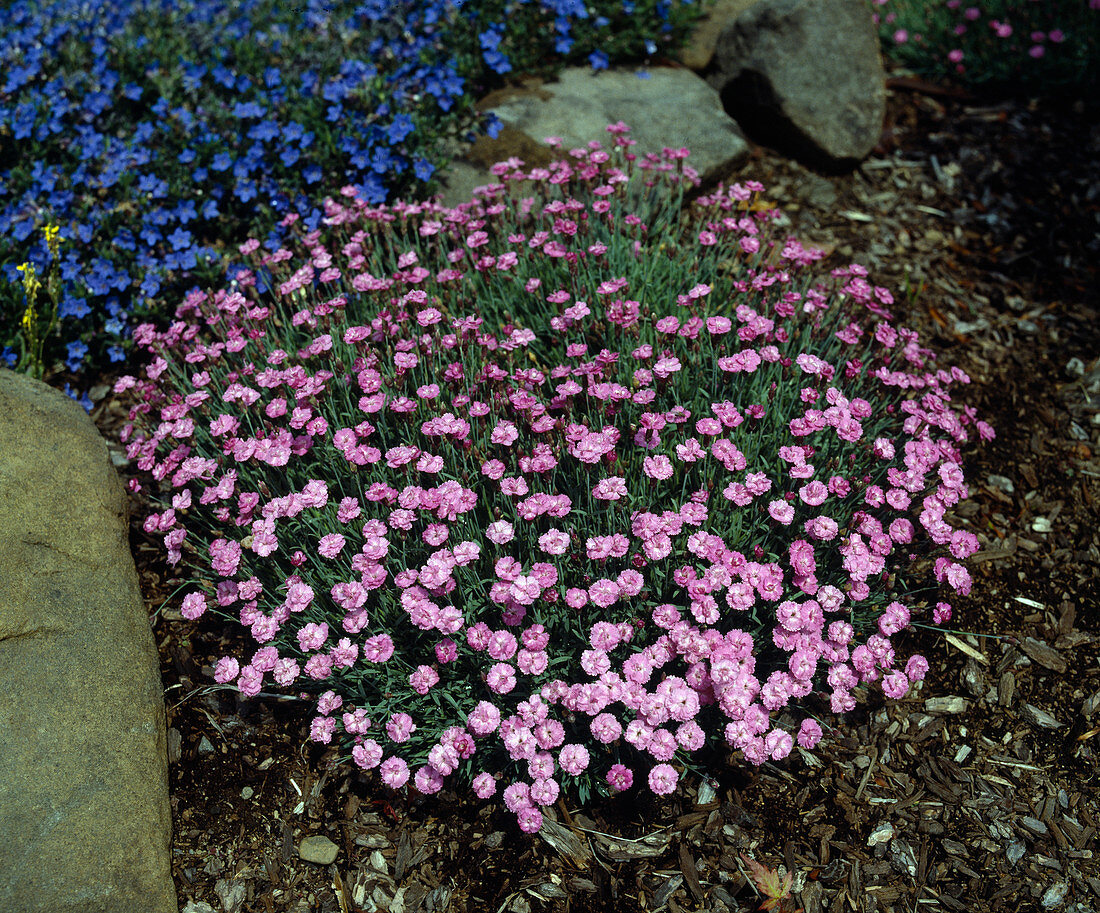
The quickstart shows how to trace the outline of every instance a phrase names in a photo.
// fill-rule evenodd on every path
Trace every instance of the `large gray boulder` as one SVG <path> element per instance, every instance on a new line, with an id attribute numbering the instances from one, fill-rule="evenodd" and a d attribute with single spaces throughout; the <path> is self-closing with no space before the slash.
<path id="1" fill-rule="evenodd" d="M 591 67 L 574 67 L 563 70 L 555 81 L 523 89 L 509 89 L 487 99 L 479 108 L 495 112 L 506 128 L 496 142 L 483 138 L 465 158 L 452 164 L 447 173 L 443 204 L 453 207 L 470 200 L 473 187 L 497 182 L 488 170 L 492 163 L 517 155 L 530 167 L 545 164 L 550 151 L 541 141 L 548 136 L 561 137 L 564 151 L 598 140 L 608 149 L 613 142 L 605 127 L 621 121 L 628 125 L 637 144 L 631 151 L 641 154 L 686 146 L 692 152 L 687 162 L 706 182 L 724 177 L 747 159 L 750 151 L 736 123 L 723 111 L 718 92 L 689 70 L 663 67 L 649 68 L 642 77 L 635 69 L 612 69 L 593 71 Z"/>
<path id="2" fill-rule="evenodd" d="M 729 20 L 719 36 L 707 82 L 720 92 L 725 109 L 751 138 L 814 165 L 834 169 L 851 168 L 870 153 L 879 140 L 885 112 L 885 77 L 877 35 L 865 0 L 759 0 Z"/>
<path id="3" fill-rule="evenodd" d="M 103 440 L 82 408 L 62 393 L 28 377 L 0 369 L 0 910 L 15 913 L 176 913 L 177 903 L 170 868 L 170 829 L 164 708 L 157 655 L 128 543 L 127 499 Z"/>

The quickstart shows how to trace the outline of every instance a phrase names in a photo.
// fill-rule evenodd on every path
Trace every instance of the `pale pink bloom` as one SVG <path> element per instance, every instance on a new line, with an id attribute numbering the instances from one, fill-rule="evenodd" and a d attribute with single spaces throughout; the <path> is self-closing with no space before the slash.
<path id="1" fill-rule="evenodd" d="M 543 817 L 540 811 L 533 806 L 528 805 L 520 809 L 517 814 L 517 822 L 519 827 L 524 833 L 531 834 L 537 833 L 541 828 Z"/>
<path id="2" fill-rule="evenodd" d="M 539 537 L 538 543 L 541 550 L 546 553 L 552 555 L 563 555 L 568 549 L 570 540 L 568 534 L 556 528 L 552 528 Z"/>
<path id="3" fill-rule="evenodd" d="M 472 782 L 472 788 L 474 792 L 479 798 L 484 799 L 489 798 L 495 794 L 497 790 L 497 781 L 491 774 L 484 772 L 475 777 Z"/>
<path id="4" fill-rule="evenodd" d="M 815 747 L 822 737 L 822 731 L 820 726 L 815 720 L 807 718 L 802 721 L 798 735 L 798 744 L 805 749 L 811 749 Z"/>
<path id="5" fill-rule="evenodd" d="M 223 657 L 218 660 L 215 669 L 214 678 L 216 682 L 222 684 L 235 680 L 239 674 L 240 670 L 239 662 L 234 658 L 230 657 Z"/>
<path id="6" fill-rule="evenodd" d="M 383 751 L 381 745 L 373 739 L 367 739 L 352 748 L 352 758 L 355 764 L 364 769 L 372 769 L 378 766 L 381 762 Z"/>
<path id="7" fill-rule="evenodd" d="M 183 617 L 189 620 L 195 620 L 205 613 L 207 606 L 206 596 L 198 592 L 193 592 L 184 597 L 181 608 L 181 613 Z"/>
<path id="8" fill-rule="evenodd" d="M 769 503 L 768 508 L 769 515 L 777 522 L 783 525 L 789 525 L 794 517 L 794 508 L 784 500 L 777 499 Z"/>
<path id="9" fill-rule="evenodd" d="M 661 455 L 646 457 L 643 462 L 643 472 L 650 478 L 657 480 L 665 480 L 671 477 L 673 473 L 673 467 L 671 462 L 667 456 Z"/>
<path id="10" fill-rule="evenodd" d="M 345 543 L 345 536 L 338 534 L 330 534 L 321 538 L 318 547 L 318 551 L 321 556 L 327 559 L 331 559 L 337 556 L 343 548 Z"/>
<path id="11" fill-rule="evenodd" d="M 616 602 L 620 595 L 620 586 L 614 581 L 606 578 L 602 578 L 592 583 L 588 589 L 588 595 L 592 602 L 602 608 L 608 608 Z"/>
<path id="12" fill-rule="evenodd" d="M 609 713 L 600 713 L 591 720 L 590 729 L 594 737 L 600 742 L 606 744 L 613 742 L 621 736 L 623 731 L 621 723 Z"/>
<path id="13" fill-rule="evenodd" d="M 498 545 L 503 545 L 510 541 L 514 538 L 514 527 L 510 522 L 503 520 L 499 520 L 489 525 L 486 530 L 486 537 Z"/>
<path id="14" fill-rule="evenodd" d="M 313 623 L 308 623 L 299 630 L 297 637 L 298 643 L 301 649 L 305 652 L 319 649 L 328 637 L 328 625 L 323 622 L 319 624 Z"/>
<path id="15" fill-rule="evenodd" d="M 410 715 L 406 713 L 399 712 L 392 714 L 385 727 L 388 735 L 391 740 L 398 743 L 402 743 L 408 740 L 412 734 L 417 728 Z"/>
<path id="16" fill-rule="evenodd" d="M 663 763 L 654 766 L 649 774 L 648 781 L 651 790 L 657 795 L 668 795 L 674 791 L 678 782 L 678 773 L 671 765 Z"/>
<path id="17" fill-rule="evenodd" d="M 507 694 L 515 688 L 516 680 L 514 667 L 507 663 L 501 662 L 493 665 L 487 674 L 486 683 L 493 692 L 499 694 Z"/>

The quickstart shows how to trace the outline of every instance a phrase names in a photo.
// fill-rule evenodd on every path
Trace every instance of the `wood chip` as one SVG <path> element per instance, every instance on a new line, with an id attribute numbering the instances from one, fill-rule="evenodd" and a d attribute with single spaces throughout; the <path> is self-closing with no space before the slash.
<path id="1" fill-rule="evenodd" d="M 945 639 L 948 643 L 968 656 L 988 666 L 989 660 L 987 656 L 964 642 L 960 639 L 949 633 L 944 635 Z"/>
<path id="2" fill-rule="evenodd" d="M 699 878 L 697 867 L 689 847 L 686 841 L 681 841 L 679 849 L 680 866 L 684 877 L 684 882 L 698 904 L 702 903 L 705 897 Z"/>
<path id="3" fill-rule="evenodd" d="M 594 846 L 601 855 L 612 861 L 629 861 L 660 856 L 667 850 L 672 838 L 666 833 L 657 833 L 635 840 L 631 840 L 601 833 L 592 835 Z"/>
<path id="4" fill-rule="evenodd" d="M 1024 638 L 1020 646 L 1022 650 L 1032 659 L 1050 670 L 1061 673 L 1066 671 L 1067 663 L 1063 655 L 1047 644 L 1031 636 Z"/>
<path id="5" fill-rule="evenodd" d="M 1025 702 L 1022 706 L 1023 712 L 1032 722 L 1041 727 L 1051 729 L 1059 728 L 1064 725 L 1050 714 L 1040 708 Z"/>

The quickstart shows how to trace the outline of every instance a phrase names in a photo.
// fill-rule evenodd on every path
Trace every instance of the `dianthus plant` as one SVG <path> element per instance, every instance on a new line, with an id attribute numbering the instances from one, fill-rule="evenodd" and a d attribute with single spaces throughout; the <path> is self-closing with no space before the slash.
<path id="1" fill-rule="evenodd" d="M 674 791 L 680 775 L 732 750 L 754 765 L 815 746 L 823 731 L 807 708 L 853 709 L 855 687 L 872 682 L 896 700 L 928 669 L 922 656 L 897 657 L 893 642 L 938 583 L 965 593 L 971 582 L 961 562 L 978 547 L 975 535 L 951 525 L 949 511 L 966 494 L 958 443 L 992 429 L 950 402 L 949 388 L 968 379 L 959 369 L 934 369 L 931 354 L 887 312 L 892 298 L 854 265 L 813 280 L 818 254 L 782 237 L 755 184 L 726 187 L 677 209 L 691 174 L 681 150 L 639 158 L 623 125 L 613 125 L 612 147 L 573 150 L 551 168 L 525 172 L 516 160 L 497 166 L 500 182 L 455 211 L 431 203 L 385 207 L 326 201 L 327 227 L 300 237 L 306 260 L 244 244 L 257 266 L 228 290 L 191 292 L 166 330 L 143 325 L 135 336 L 153 355 L 142 376 L 118 382 L 134 399 L 128 456 L 157 481 L 146 530 L 163 533 L 170 561 L 190 564 L 197 582 L 181 603 L 185 619 L 217 615 L 246 626 L 256 647 L 218 661 L 214 678 L 254 697 L 269 683 L 317 698 L 312 739 L 342 744 L 350 760 L 390 785 L 434 793 L 450 780 L 486 799 L 498 791 L 525 831 L 535 831 L 561 790 L 622 791 L 637 778 L 658 795 Z M 950 616 L 941 601 L 932 621 Z"/>

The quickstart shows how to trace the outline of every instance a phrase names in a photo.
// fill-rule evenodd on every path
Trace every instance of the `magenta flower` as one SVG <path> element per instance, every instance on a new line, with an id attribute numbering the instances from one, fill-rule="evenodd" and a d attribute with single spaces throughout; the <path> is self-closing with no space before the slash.
<path id="1" fill-rule="evenodd" d="M 621 792 L 630 788 L 633 783 L 633 772 L 624 765 L 617 763 L 610 768 L 606 776 L 607 781 L 614 791 Z"/>

